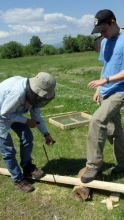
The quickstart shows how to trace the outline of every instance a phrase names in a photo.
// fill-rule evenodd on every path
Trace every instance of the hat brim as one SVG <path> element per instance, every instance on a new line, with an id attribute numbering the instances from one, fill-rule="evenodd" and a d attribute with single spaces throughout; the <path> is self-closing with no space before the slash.
<path id="1" fill-rule="evenodd" d="M 39 88 L 36 84 L 35 79 L 36 81 L 36 77 L 31 77 L 33 78 L 29 78 L 30 88 L 31 86 L 32 91 L 36 93 L 38 95 L 43 98 L 51 99 L 55 97 L 55 91 L 52 87 L 52 90 L 51 88 L 47 89 L 47 91 L 44 89 Z"/>
<path id="2" fill-rule="evenodd" d="M 97 33 L 101 33 L 104 29 L 105 31 L 106 25 L 107 24 L 105 24 L 96 26 L 95 27 L 91 33 L 92 34 Z"/>
<path id="3" fill-rule="evenodd" d="M 41 97 L 48 99 L 53 99 L 55 96 L 55 91 L 50 91 L 48 92 L 47 90 L 47 92 L 43 90 L 40 90 L 39 94 L 37 94 Z"/>

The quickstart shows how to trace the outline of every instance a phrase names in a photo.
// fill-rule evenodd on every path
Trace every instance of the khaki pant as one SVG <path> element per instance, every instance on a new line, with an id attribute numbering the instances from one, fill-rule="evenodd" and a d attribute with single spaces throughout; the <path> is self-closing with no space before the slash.
<path id="1" fill-rule="evenodd" d="M 101 99 L 101 105 L 96 111 L 93 115 L 91 120 L 90 122 L 88 135 L 87 142 L 87 167 L 98 169 L 102 168 L 103 162 L 103 151 L 106 139 L 108 138 L 108 139 L 113 147 L 115 157 L 117 162 L 120 167 L 124 167 L 124 133 L 122 129 L 121 120 L 120 110 L 123 105 L 124 107 L 124 95 L 117 93 L 116 93 L 105 99 Z"/>

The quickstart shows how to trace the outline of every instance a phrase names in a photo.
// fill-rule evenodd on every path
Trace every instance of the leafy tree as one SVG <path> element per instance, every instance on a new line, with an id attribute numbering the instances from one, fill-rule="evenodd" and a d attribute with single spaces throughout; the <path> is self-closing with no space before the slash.
<path id="1" fill-rule="evenodd" d="M 58 49 L 58 54 L 63 54 L 64 53 L 64 49 L 65 48 L 61 47 L 59 48 Z"/>
<path id="2" fill-rule="evenodd" d="M 24 57 L 26 55 L 34 55 L 34 52 L 33 47 L 29 44 L 25 46 L 23 46 Z"/>
<path id="3" fill-rule="evenodd" d="M 77 39 L 73 37 L 70 36 L 72 35 L 67 36 L 66 34 L 63 38 L 63 44 L 65 51 L 70 53 L 74 52 L 78 52 L 79 51 L 78 48 Z"/>
<path id="4" fill-rule="evenodd" d="M 36 53 L 40 52 L 42 45 L 42 43 L 39 37 L 34 35 L 34 37 L 33 35 L 31 39 L 30 40 L 30 45 L 32 46 L 34 54 L 38 54 Z"/>
<path id="5" fill-rule="evenodd" d="M 2 48 L 3 50 L 3 45 L 0 45 L 0 56 L 1 58 Z"/>
<path id="6" fill-rule="evenodd" d="M 57 50 L 54 46 L 50 45 L 43 45 L 41 51 L 39 53 L 40 56 L 47 55 L 53 55 L 57 54 Z"/>
<path id="7" fill-rule="evenodd" d="M 78 47 L 78 48 L 80 52 L 87 51 L 93 51 L 95 49 L 94 38 L 93 36 L 78 35 L 77 37 Z"/>
<path id="8" fill-rule="evenodd" d="M 12 42 L 7 43 L 2 46 L 1 55 L 2 58 L 10 58 L 8 59 L 13 58 L 22 57 L 23 55 L 23 46 L 21 44 L 14 41 L 10 41 Z"/>
<path id="9" fill-rule="evenodd" d="M 64 50 L 69 53 L 77 52 L 90 51 L 95 50 L 95 46 L 94 41 L 95 38 L 92 36 L 78 35 L 77 38 L 71 37 L 71 35 L 67 36 L 66 34 L 63 38 L 63 40 Z"/>
<path id="10" fill-rule="evenodd" d="M 86 36 L 82 35 L 78 35 L 77 38 L 79 51 L 81 52 L 86 51 L 86 46 L 87 42 L 86 41 Z"/>

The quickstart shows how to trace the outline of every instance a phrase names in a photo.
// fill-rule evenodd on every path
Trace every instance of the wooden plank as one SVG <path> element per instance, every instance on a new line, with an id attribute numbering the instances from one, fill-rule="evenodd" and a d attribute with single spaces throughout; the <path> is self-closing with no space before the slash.
<path id="1" fill-rule="evenodd" d="M 75 113 L 77 112 L 75 111 L 71 112 L 68 112 L 58 113 L 50 115 L 42 115 L 42 117 L 51 117 L 56 116 L 57 117 L 59 115 L 65 115 Z"/>
<path id="2" fill-rule="evenodd" d="M 45 110 L 53 108 L 60 108 L 64 107 L 64 105 L 60 105 L 58 106 L 54 106 L 50 107 L 42 108 L 42 110 Z"/>
<path id="3" fill-rule="evenodd" d="M 85 112 L 81 112 L 81 116 L 85 117 L 89 119 L 91 119 L 93 117 Z"/>
<path id="4" fill-rule="evenodd" d="M 77 122 L 64 125 L 59 122 L 54 120 L 51 118 L 49 118 L 49 123 L 50 123 L 58 127 L 59 127 L 64 130 L 68 129 L 77 128 L 75 127 L 80 127 L 81 126 L 89 123 L 89 120 L 86 120 L 82 122 L 83 121 L 78 122 L 80 121 Z"/>
<path id="5" fill-rule="evenodd" d="M 59 119 L 71 118 L 77 116 L 82 116 L 83 118 L 83 116 L 89 119 L 93 118 L 92 117 L 92 116 L 84 112 L 79 112 L 75 113 L 67 115 L 55 117 L 53 117 L 51 118 L 56 120 Z"/>
<path id="6" fill-rule="evenodd" d="M 47 175 L 43 177 L 38 180 L 49 182 L 55 182 L 54 180 L 55 177 L 56 183 L 59 183 L 73 185 L 82 186 L 98 189 L 110 191 L 124 193 L 124 184 L 109 182 L 101 181 L 97 181 L 95 180 L 91 182 L 86 184 L 85 182 L 85 184 L 81 182 L 80 178 L 71 177 L 63 176 L 54 175 L 54 177 L 53 179 L 53 175 L 49 174 L 45 174 Z M 0 168 L 0 174 L 6 175 L 10 176 L 10 174 L 7 169 L 3 168 Z"/>
<path id="7" fill-rule="evenodd" d="M 113 209 L 113 205 L 111 200 L 109 199 L 106 200 L 106 205 L 108 210 L 112 210 Z"/>

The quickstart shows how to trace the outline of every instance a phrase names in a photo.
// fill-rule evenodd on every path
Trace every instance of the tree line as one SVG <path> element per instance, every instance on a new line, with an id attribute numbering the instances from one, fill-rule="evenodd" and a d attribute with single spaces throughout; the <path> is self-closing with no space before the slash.
<path id="1" fill-rule="evenodd" d="M 34 36 L 31 37 L 30 42 L 28 45 L 24 46 L 21 44 L 15 41 L 10 41 L 10 42 L 0 46 L 0 57 L 4 59 L 9 58 L 14 58 L 31 55 L 38 55 L 42 56 L 47 55 L 51 55 L 67 53 L 79 52 L 88 51 L 94 51 L 95 49 L 94 38 L 95 40 L 96 36 L 90 36 L 92 35 L 87 36 L 83 35 L 77 35 L 77 37 L 71 37 L 71 35 L 67 36 L 66 34 L 63 38 L 63 46 L 59 48 L 55 48 L 54 46 L 45 44 L 42 43 L 39 37 L 34 35 Z"/>

